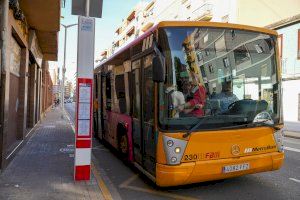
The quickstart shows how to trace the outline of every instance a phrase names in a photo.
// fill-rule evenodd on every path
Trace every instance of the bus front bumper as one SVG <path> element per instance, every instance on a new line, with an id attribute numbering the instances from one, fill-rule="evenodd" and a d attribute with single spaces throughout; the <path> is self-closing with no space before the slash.
<path id="1" fill-rule="evenodd" d="M 156 166 L 156 184 L 159 186 L 164 187 L 181 185 L 195 183 L 214 180 L 222 179 L 244 175 L 254 173 L 267 171 L 276 170 L 280 168 L 283 162 L 284 154 L 279 152 L 273 152 L 269 153 L 257 155 L 247 156 L 236 158 L 220 159 L 218 160 L 200 161 L 184 163 L 175 166 L 165 165 L 157 163 Z M 223 167 L 229 165 L 242 164 L 245 163 L 249 163 L 250 167 L 248 170 L 227 173 L 223 173 Z"/>

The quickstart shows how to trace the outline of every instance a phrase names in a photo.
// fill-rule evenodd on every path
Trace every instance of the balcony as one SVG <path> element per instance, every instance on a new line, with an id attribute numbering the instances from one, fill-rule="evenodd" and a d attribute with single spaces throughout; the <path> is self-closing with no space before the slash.
<path id="1" fill-rule="evenodd" d="M 19 0 L 20 8 L 25 14 L 28 25 L 34 29 L 35 29 L 38 39 L 40 47 L 43 53 L 46 60 L 53 60 L 53 61 L 57 60 L 58 44 L 58 32 L 60 29 L 60 16 L 61 12 L 60 7 L 62 2 L 58 0 L 46 0 L 42 1 L 38 0 Z"/>
<path id="2" fill-rule="evenodd" d="M 212 19 L 213 15 L 213 5 L 208 3 L 206 3 L 204 4 L 198 8 L 193 11 L 192 14 L 194 18 L 193 20 L 198 21 L 210 21 Z"/>

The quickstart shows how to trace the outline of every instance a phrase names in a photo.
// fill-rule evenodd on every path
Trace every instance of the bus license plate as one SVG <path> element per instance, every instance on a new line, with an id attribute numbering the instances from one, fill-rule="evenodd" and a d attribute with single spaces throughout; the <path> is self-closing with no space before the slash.
<path id="1" fill-rule="evenodd" d="M 250 167 L 249 163 L 244 163 L 242 164 L 232 165 L 224 166 L 223 169 L 223 173 L 228 173 L 235 172 L 239 171 L 248 170 Z"/>

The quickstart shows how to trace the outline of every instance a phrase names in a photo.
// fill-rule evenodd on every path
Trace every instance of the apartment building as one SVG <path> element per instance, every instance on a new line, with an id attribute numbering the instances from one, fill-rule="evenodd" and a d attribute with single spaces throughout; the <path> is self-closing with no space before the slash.
<path id="1" fill-rule="evenodd" d="M 283 50 L 283 77 L 294 76 L 300 74 L 299 60 L 294 54 L 298 53 L 295 49 L 297 44 L 296 32 L 298 29 L 298 25 L 293 23 L 288 23 L 292 26 L 283 25 L 279 26 L 277 22 L 284 21 L 300 14 L 300 1 L 298 0 L 246 0 L 158 0 L 154 0 L 146 3 L 144 2 L 139 3 L 128 15 L 117 29 L 114 38 L 112 47 L 104 51 L 100 56 L 102 61 L 106 59 L 130 42 L 160 21 L 173 20 L 192 21 L 208 21 L 233 23 L 272 28 L 283 34 L 282 46 Z M 291 108 L 284 108 L 284 115 L 287 120 L 298 120 L 300 113 L 293 108 L 298 107 L 298 96 L 296 96 L 294 104 L 289 104 Z M 286 87 L 284 96 L 288 96 L 293 91 L 297 91 L 291 87 L 297 87 L 291 82 L 285 82 L 282 87 Z M 275 28 L 276 22 L 278 26 Z M 292 34 L 292 28 L 294 31 Z M 292 84 L 289 86 L 286 84 Z M 292 51 L 295 53 L 290 53 Z"/>
<path id="2" fill-rule="evenodd" d="M 52 81 L 50 77 L 48 60 L 57 60 L 58 40 L 58 33 L 60 25 L 60 0 L 24 0 L 20 1 L 14 0 L 0 0 L 0 27 L 1 31 L 0 40 L 1 63 L 0 68 L 0 133 L 0 166 L 1 170 L 5 168 L 20 148 L 29 134 L 31 129 L 38 123 L 46 109 L 52 104 Z"/>
<path id="3" fill-rule="evenodd" d="M 299 14 L 279 21 L 272 24 L 267 27 L 274 29 L 278 31 L 279 37 L 280 55 L 282 63 L 282 76 L 283 82 L 282 86 L 283 92 L 283 104 L 284 120 L 294 122 L 300 121 L 300 11 Z"/>
<path id="4" fill-rule="evenodd" d="M 300 0 L 287 0 L 283 1 L 279 0 L 201 0 L 154 0 L 149 2 L 142 1 L 137 5 L 133 9 L 122 22 L 115 32 L 115 36 L 112 47 L 109 48 L 101 53 L 99 61 L 102 61 L 110 56 L 124 46 L 129 43 L 137 37 L 145 32 L 155 24 L 160 21 L 171 20 L 185 20 L 204 21 L 225 22 L 243 24 L 264 27 L 281 20 L 298 14 L 300 13 Z"/>
<path id="5" fill-rule="evenodd" d="M 74 92 L 73 91 L 73 85 L 71 81 L 66 81 L 65 85 L 64 94 L 64 95 L 66 99 L 72 97 Z"/>

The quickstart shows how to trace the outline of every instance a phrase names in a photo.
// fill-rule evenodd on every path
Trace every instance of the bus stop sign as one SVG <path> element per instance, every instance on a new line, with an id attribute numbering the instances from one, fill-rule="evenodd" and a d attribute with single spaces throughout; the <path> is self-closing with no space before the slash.
<path id="1" fill-rule="evenodd" d="M 101 18 L 102 16 L 102 14 L 103 0 L 90 0 L 89 7 L 89 17 Z M 88 0 L 72 0 L 72 15 L 75 15 L 86 16 L 86 1 Z"/>

